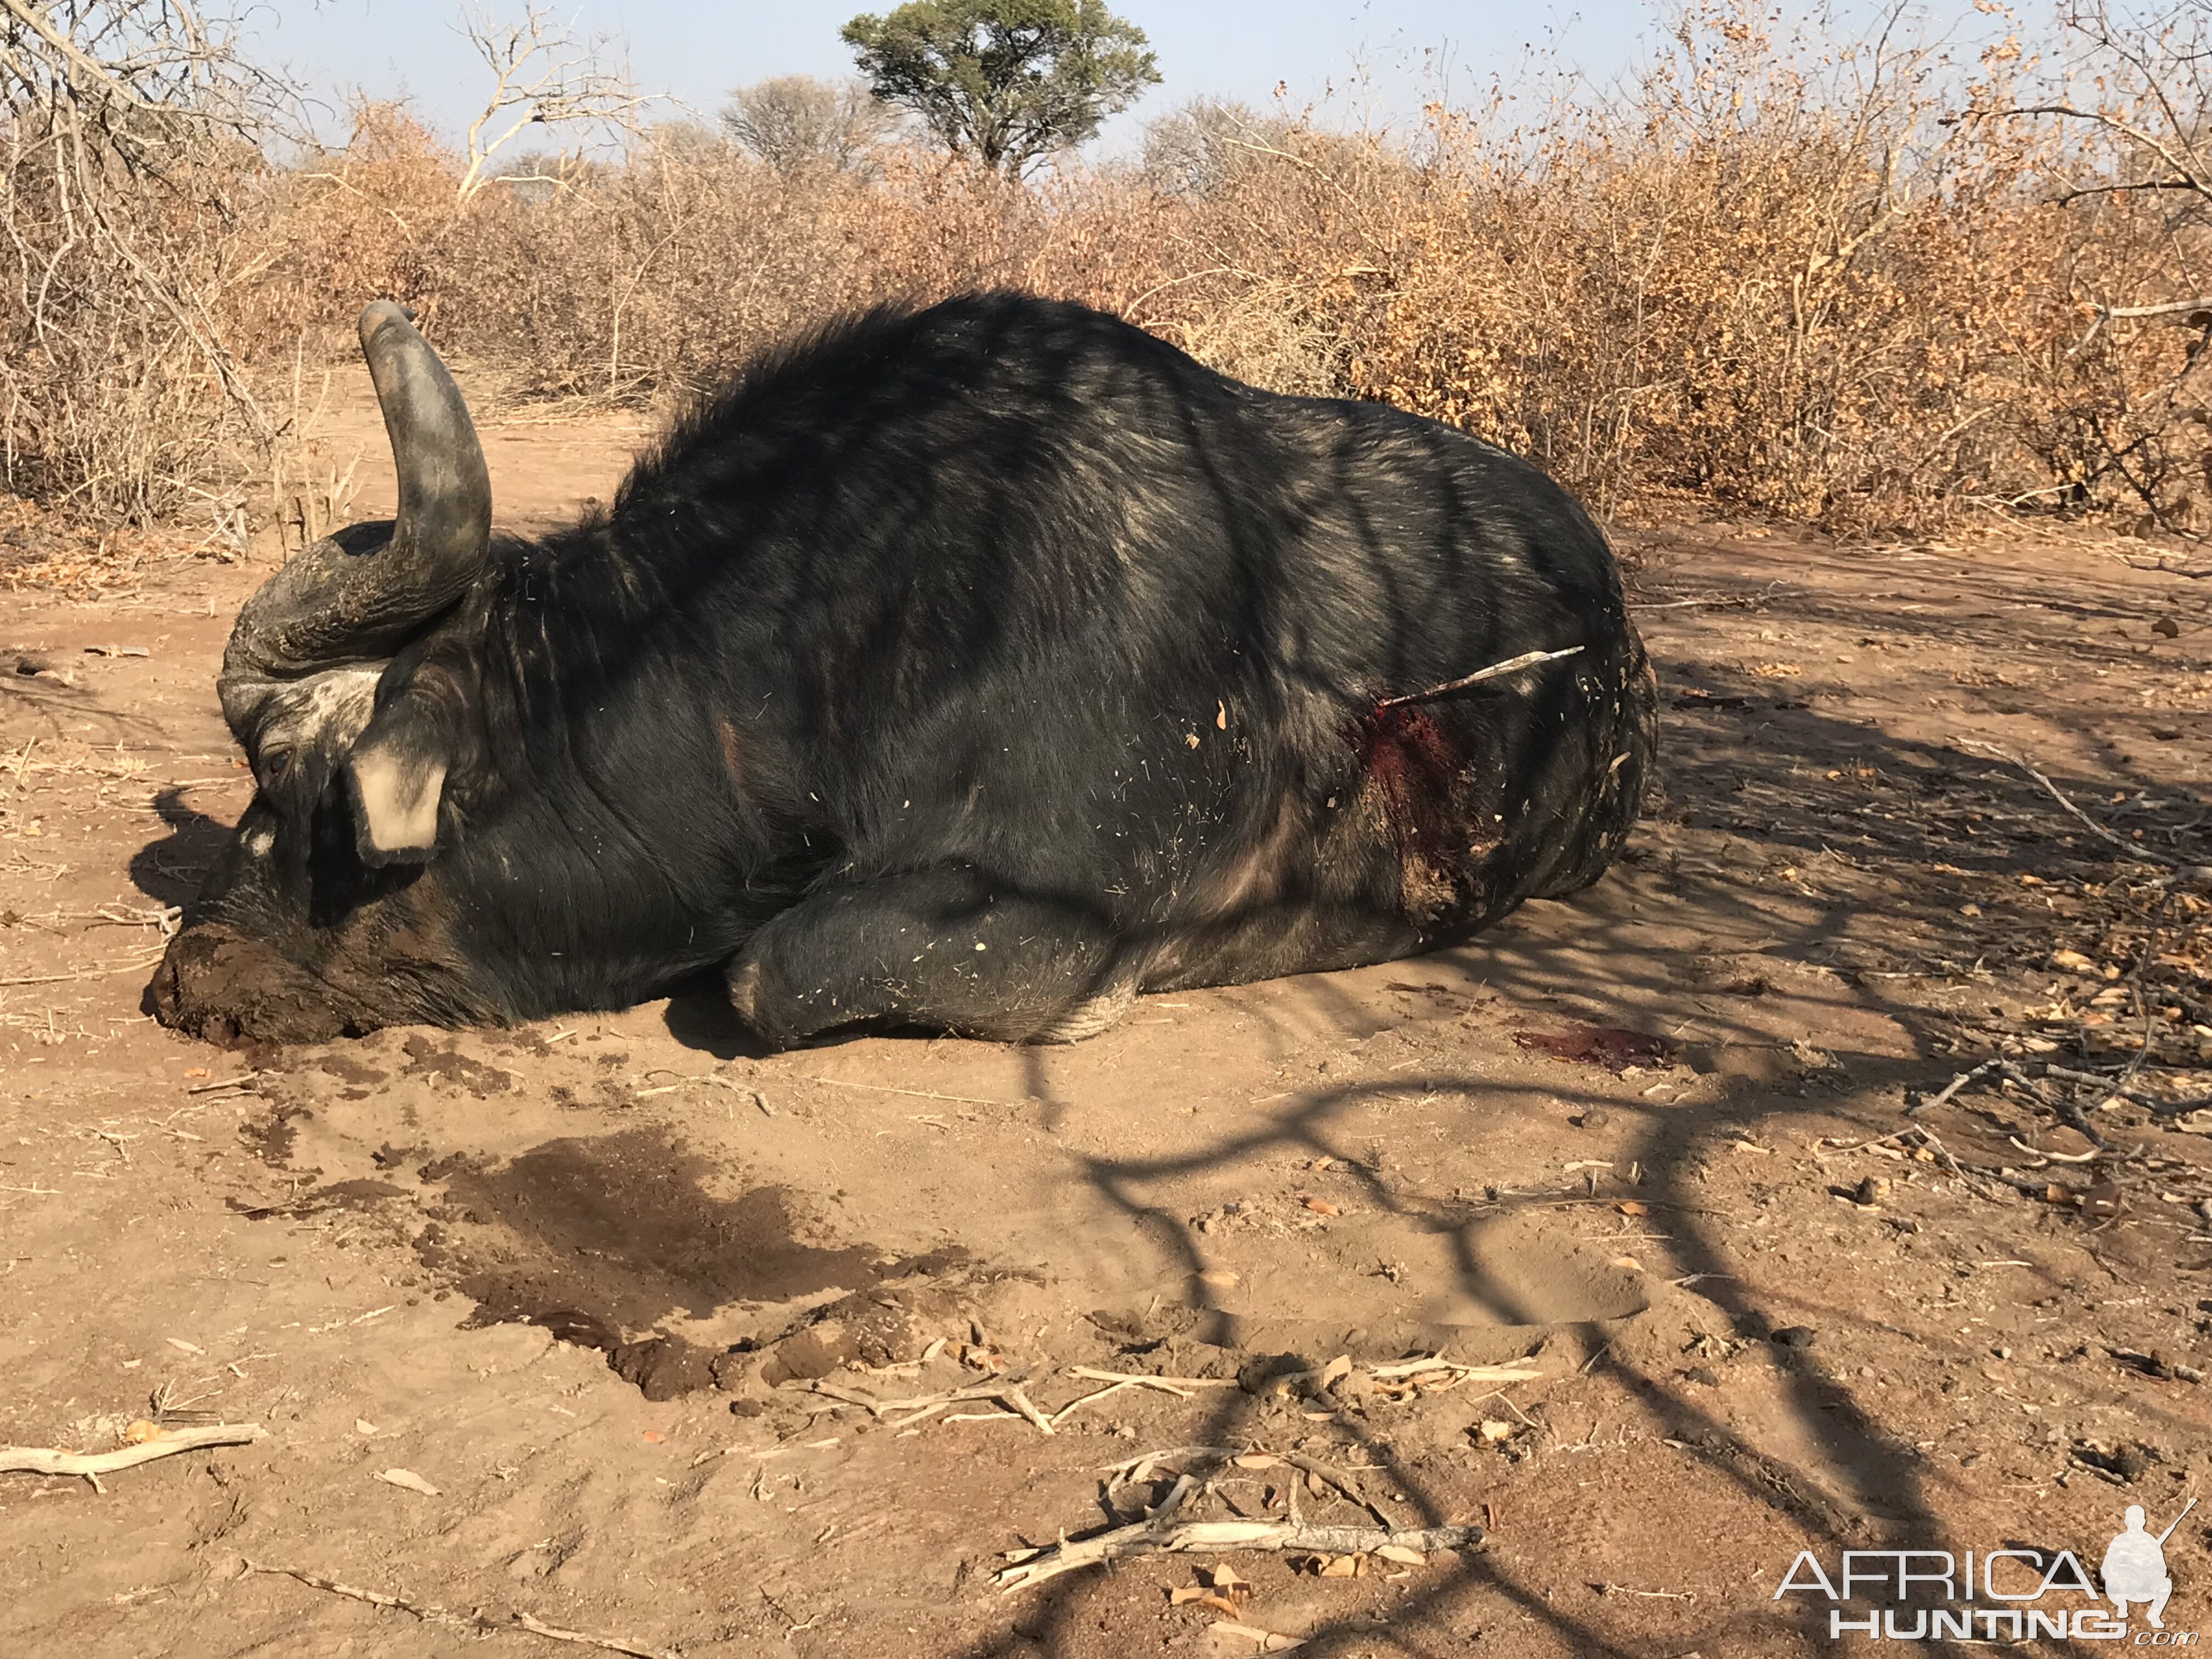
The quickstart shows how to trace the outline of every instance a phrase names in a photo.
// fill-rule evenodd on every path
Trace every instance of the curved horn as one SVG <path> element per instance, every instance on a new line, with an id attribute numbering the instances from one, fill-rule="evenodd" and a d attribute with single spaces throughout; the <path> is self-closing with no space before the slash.
<path id="1" fill-rule="evenodd" d="M 483 453 L 462 397 L 445 367 L 398 304 L 381 300 L 364 309 L 358 332 L 383 413 L 398 473 L 399 508 L 387 539 L 380 540 L 362 526 L 301 550 L 242 607 L 227 652 L 219 686 L 227 707 L 255 682 L 287 679 L 331 665 L 387 656 L 422 623 L 455 602 L 480 570 L 489 544 L 492 500 Z"/>

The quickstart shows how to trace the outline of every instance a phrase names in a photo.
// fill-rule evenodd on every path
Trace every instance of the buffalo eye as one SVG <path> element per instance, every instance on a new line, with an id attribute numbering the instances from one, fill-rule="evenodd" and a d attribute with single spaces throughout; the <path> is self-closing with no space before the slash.
<path id="1" fill-rule="evenodd" d="M 282 780 L 289 768 L 292 757 L 292 751 L 289 750 L 278 750 L 261 757 L 262 780 L 265 785 L 274 785 Z"/>

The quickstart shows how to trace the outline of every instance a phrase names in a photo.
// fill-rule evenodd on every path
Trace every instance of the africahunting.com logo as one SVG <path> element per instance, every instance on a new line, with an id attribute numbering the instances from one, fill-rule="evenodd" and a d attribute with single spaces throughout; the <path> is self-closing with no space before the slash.
<path id="1" fill-rule="evenodd" d="M 1938 1550 L 1844 1551 L 1832 1576 L 1812 1551 L 1801 1552 L 1776 1591 L 1774 1599 L 1799 1595 L 1828 1601 L 1828 1634 L 1837 1640 L 1848 1634 L 1900 1641 L 2129 1640 L 2139 1646 L 2193 1647 L 2200 1643 L 2197 1632 L 2167 1629 L 2165 1616 L 2175 1586 L 2165 1560 L 2165 1545 L 2197 1502 L 2193 1497 L 2163 1532 L 2152 1534 L 2142 1506 L 2127 1507 L 2124 1528 L 2106 1547 L 2098 1575 L 2101 1593 L 2073 1552 L 2011 1548 L 1958 1553 Z M 2136 1613 L 2148 1628 L 2135 1627 Z"/>

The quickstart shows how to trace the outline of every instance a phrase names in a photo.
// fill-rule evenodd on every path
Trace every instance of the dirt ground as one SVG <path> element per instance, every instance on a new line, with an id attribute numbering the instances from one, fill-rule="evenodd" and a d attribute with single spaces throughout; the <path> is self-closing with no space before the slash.
<path id="1" fill-rule="evenodd" d="M 1316 1656 L 1789 1654 L 1832 1650 L 1826 1601 L 1775 1593 L 1800 1550 L 2067 1548 L 2092 1566 L 2131 1503 L 2163 1528 L 2212 1468 L 2212 1067 L 2205 875 L 2212 854 L 2212 584 L 2132 568 L 2116 541 L 1867 546 L 1693 524 L 1623 536 L 1665 699 L 1664 794 L 1617 871 L 1574 902 L 1535 903 L 1468 949 L 1362 971 L 1145 1000 L 1120 1029 L 1068 1048 L 876 1036 L 765 1057 L 708 995 L 508 1031 L 396 1030 L 317 1048 L 232 1054 L 162 1032 L 139 1004 L 163 929 L 250 793 L 212 695 L 230 616 L 270 567 L 170 559 L 98 602 L 0 592 L 0 1443 L 106 1451 L 131 1419 L 260 1424 L 262 1438 L 86 1480 L 0 1474 L 0 1655 L 325 1656 L 568 1651 L 526 1620 L 681 1656 L 1249 1655 L 1286 1636 Z M 1424 1559 L 1297 1553 L 1146 1556 L 1001 1591 L 1005 1553 L 1137 1517 L 1189 1474 L 1179 1516 L 1481 1530 Z M 612 487 L 633 434 L 519 423 L 486 432 L 504 520 L 527 525 Z M 2212 1511 L 2200 1507 L 2167 1540 L 2172 1630 L 2212 1627 Z M 1170 1595 L 1224 1562 L 1251 1584 L 1215 1604 Z M 1434 1352 L 1470 1366 L 1518 1362 L 1523 1381 L 1389 1363 Z M 1075 1368 L 1198 1380 L 1119 1389 L 1036 1424 L 1109 1384 Z M 995 1389 L 920 1416 L 862 1404 Z M 1932 1098 L 1960 1072 L 2008 1055 L 2019 1071 Z M 1993 749 L 2028 759 L 2127 855 Z"/>

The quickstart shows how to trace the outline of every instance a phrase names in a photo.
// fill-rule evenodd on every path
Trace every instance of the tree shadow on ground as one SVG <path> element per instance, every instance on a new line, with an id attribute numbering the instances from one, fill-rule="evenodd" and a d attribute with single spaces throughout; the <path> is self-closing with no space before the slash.
<path id="1" fill-rule="evenodd" d="M 1996 919 L 1965 908 L 1989 896 L 1990 878 L 2118 887 L 2116 849 L 2073 818 L 2021 769 L 1958 742 L 1899 737 L 1839 710 L 1820 684 L 1783 687 L 1706 662 L 1662 663 L 1668 720 L 1666 804 L 1632 851 L 1626 871 L 1568 903 L 1535 905 L 1441 961 L 1524 1000 L 1555 995 L 1625 1024 L 1696 980 L 1686 952 L 1652 949 L 1644 921 L 1695 922 L 1718 951 L 1816 969 L 1820 999 L 1902 1036 L 1893 1051 L 1837 1048 L 1832 1057 L 1856 1099 L 1902 1100 L 1905 1089 L 1942 1081 L 1976 1038 L 1966 998 L 1986 1001 L 1999 973 L 2042 966 L 2057 918 Z M 1944 1519 L 1944 1480 L 1923 1452 L 1887 1426 L 1861 1385 L 1811 1351 L 1788 1354 L 1780 1375 L 1800 1444 L 1816 1448 L 1814 1469 L 1744 1443 L 1679 1370 L 1601 1354 L 1614 1376 L 1707 1474 L 1799 1530 L 1825 1555 L 1893 1537 L 1922 1547 L 1959 1547 Z M 1510 1086 L 1444 1066 L 1406 1078 L 1302 1092 L 1267 1126 L 1174 1158 L 1090 1157 L 1084 1178 L 1186 1273 L 1206 1311 L 1205 1253 L 1189 1224 L 1151 1194 L 1170 1178 L 1294 1154 L 1344 1162 L 1377 1213 L 1444 1218 L 1462 1229 L 1569 1196 L 1559 1193 L 1440 1194 L 1346 1146 L 1342 1123 L 1362 1103 L 1413 1092 L 1459 1097 L 1470 1138 L 1510 1137 Z M 1699 1162 L 1713 1135 L 1780 1125 L 1808 1111 L 1808 1090 L 1753 1085 L 1710 1104 L 1643 1111 L 1631 1154 L 1644 1173 L 1635 1195 L 1668 1216 L 1677 1260 L 1725 1327 L 1753 1339 L 1804 1313 L 1804 1286 L 1792 1286 L 1786 1316 L 1727 1249 L 1732 1220 L 1707 1202 Z M 1644 1654 L 1553 1603 L 1540 1576 L 1478 1553 L 1378 1615 L 1366 1609 L 1319 1624 L 1301 1650 L 1316 1655 L 1456 1653 L 1478 1595 L 1492 1591 L 1578 1655 Z M 2109 775 L 2045 768 L 2069 798 L 2112 810 L 2116 835 L 2172 857 L 2212 862 L 2205 805 L 2187 790 L 2117 765 Z M 971 1659 L 1036 1650 L 1078 1652 L 1114 1601 L 1111 1573 L 1091 1570 L 1031 1592 L 1012 1627 L 968 1649 Z M 1339 1413 L 1336 1422 L 1427 1527 L 1469 1519 L 1364 1415 Z M 1984 617 L 1883 614 L 1880 625 L 1919 648 L 1954 645 L 1984 658 L 2014 647 Z M 1215 1393 L 1194 1441 L 1211 1445 L 1252 1444 L 1275 1429 L 1250 1395 Z M 1779 1047 L 1753 994 L 1702 1001 L 1704 1036 L 1719 1044 Z M 1750 1597 L 1710 1617 L 1697 1638 L 1771 1639 L 1798 1633 L 1791 1611 Z M 1744 580 L 1705 584 L 1779 616 L 1869 624 L 1817 591 L 1792 595 Z M 1455 1252 L 1460 1292 L 1510 1324 L 1523 1312 L 1470 1249 Z M 1365 1006 L 1322 979 L 1313 993 L 1355 1028 Z M 1619 1097 L 1547 1084 L 1561 1102 L 1623 1110 Z M 2127 653 L 2092 641 L 2063 653 L 2076 671 Z M 1071 1111 L 1033 1060 L 1030 1087 L 1053 1115 Z M 2141 614 L 2124 592 L 2078 607 L 2097 616 Z M 1865 1317 L 1830 1304 L 1823 1316 L 1837 1328 Z M 2027 1202 L 2000 1193 L 1991 1200 L 2046 1223 Z M 1605 969 L 1595 988 L 1576 979 L 1592 963 Z M 2000 686 L 1990 713 L 2020 707 Z"/>

